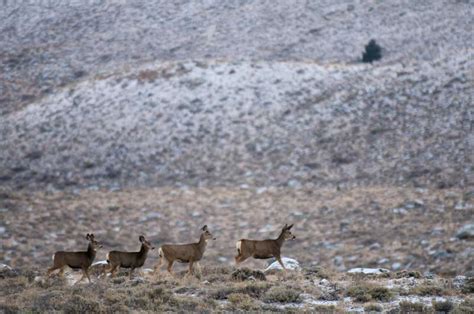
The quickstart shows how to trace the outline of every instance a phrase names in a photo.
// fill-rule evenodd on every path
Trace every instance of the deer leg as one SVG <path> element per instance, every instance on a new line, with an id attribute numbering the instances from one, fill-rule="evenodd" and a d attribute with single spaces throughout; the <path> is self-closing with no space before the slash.
<path id="1" fill-rule="evenodd" d="M 91 281 L 88 271 L 88 269 L 86 269 L 84 270 L 86 277 L 87 275 L 87 278 L 90 284 L 91 282 Z"/>
<path id="2" fill-rule="evenodd" d="M 64 276 L 65 266 L 64 266 L 62 267 L 61 267 L 59 272 L 59 276 L 63 277 Z"/>
<path id="3" fill-rule="evenodd" d="M 75 285 L 81 282 L 85 277 L 85 272 L 83 268 L 83 274 L 81 278 L 77 281 L 73 284 Z"/>
<path id="4" fill-rule="evenodd" d="M 168 261 L 168 265 L 167 270 L 170 274 L 174 274 L 172 272 L 172 266 L 174 261 Z"/>
<path id="5" fill-rule="evenodd" d="M 197 262 L 195 263 L 197 268 L 200 275 L 202 276 L 202 270 L 201 266 L 199 262 Z"/>
<path id="6" fill-rule="evenodd" d="M 132 274 L 134 270 L 134 268 L 132 267 L 129 273 L 129 277 L 130 281 L 132 278 Z"/>
<path id="7" fill-rule="evenodd" d="M 116 273 L 118 270 L 119 265 L 114 265 L 111 270 L 110 273 L 111 273 L 111 277 L 115 277 Z"/>
<path id="8" fill-rule="evenodd" d="M 287 271 L 286 267 L 285 267 L 283 262 L 282 261 L 280 256 L 276 256 L 276 258 L 279 263 L 282 267 L 285 272 Z"/>
<path id="9" fill-rule="evenodd" d="M 191 259 L 189 263 L 189 268 L 188 273 L 189 275 L 193 275 L 194 274 L 193 269 L 193 265 L 194 263 Z"/>
<path id="10" fill-rule="evenodd" d="M 49 277 L 54 270 L 55 272 L 55 270 L 60 268 L 61 267 L 54 266 L 50 268 L 49 268 L 47 272 L 47 276 Z"/>
<path id="11" fill-rule="evenodd" d="M 245 256 L 240 254 L 236 256 L 235 257 L 235 261 L 237 265 L 241 263 L 247 259 L 248 257 L 249 256 Z"/>
<path id="12" fill-rule="evenodd" d="M 161 270 L 162 265 L 163 267 L 163 257 L 160 257 L 158 263 L 155 267 L 155 273 L 159 273 Z"/>

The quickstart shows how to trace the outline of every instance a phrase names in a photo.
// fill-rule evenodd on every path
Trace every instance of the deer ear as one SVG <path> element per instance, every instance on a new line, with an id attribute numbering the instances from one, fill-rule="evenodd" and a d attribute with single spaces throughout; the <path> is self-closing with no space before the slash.
<path id="1" fill-rule="evenodd" d="M 288 229 L 289 231 L 293 226 L 293 224 L 292 224 L 286 228 Z"/>
<path id="2" fill-rule="evenodd" d="M 90 238 L 90 237 L 89 233 L 87 233 L 86 238 L 88 241 Z"/>
<path id="3" fill-rule="evenodd" d="M 139 237 L 139 241 L 142 242 L 144 242 L 145 238 L 143 235 L 140 235 Z"/>
<path id="4" fill-rule="evenodd" d="M 94 234 L 91 233 L 90 236 L 91 239 L 94 239 L 95 238 Z"/>
<path id="5" fill-rule="evenodd" d="M 206 231 L 208 229 L 207 225 L 205 225 L 202 227 L 202 231 Z"/>

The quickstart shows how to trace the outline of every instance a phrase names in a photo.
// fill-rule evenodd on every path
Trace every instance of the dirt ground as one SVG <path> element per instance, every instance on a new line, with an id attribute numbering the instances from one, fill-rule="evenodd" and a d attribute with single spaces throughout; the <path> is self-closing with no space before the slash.
<path id="1" fill-rule="evenodd" d="M 346 190 L 327 189 L 313 190 L 282 188 L 253 188 L 244 186 L 239 188 L 163 188 L 114 191 L 78 191 L 74 193 L 20 192 L 2 191 L 0 198 L 0 212 L 2 224 L 2 246 L 0 260 L 13 267 L 35 266 L 48 267 L 52 254 L 58 250 L 81 250 L 86 248 L 85 234 L 91 232 L 105 245 L 95 259 L 103 261 L 108 250 L 139 250 L 138 236 L 144 233 L 157 247 L 165 243 L 183 243 L 197 241 L 201 227 L 206 223 L 217 238 L 208 245 L 202 264 L 209 266 L 229 266 L 234 264 L 235 242 L 242 238 L 275 238 L 284 223 L 293 223 L 296 240 L 283 244 L 282 255 L 297 259 L 304 266 L 318 265 L 332 270 L 343 271 L 353 267 L 381 267 L 394 270 L 409 269 L 452 276 L 472 271 L 472 239 L 461 240 L 455 236 L 458 229 L 473 220 L 473 192 L 457 189 L 425 189 L 382 187 L 357 188 Z M 157 261 L 157 252 L 152 250 L 145 267 L 153 267 Z M 263 268 L 266 262 L 250 260 L 244 266 Z"/>

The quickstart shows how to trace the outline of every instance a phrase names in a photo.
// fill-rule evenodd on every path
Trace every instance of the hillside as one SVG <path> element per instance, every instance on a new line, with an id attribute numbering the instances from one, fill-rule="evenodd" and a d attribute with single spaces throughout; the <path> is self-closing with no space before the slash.
<path id="1" fill-rule="evenodd" d="M 116 187 L 181 185 L 230 186 L 244 184 L 259 186 L 360 186 L 380 184 L 438 187 L 464 187 L 472 185 L 473 74 L 473 54 L 468 26 L 473 7 L 466 1 L 436 1 L 427 5 L 420 2 L 347 4 L 343 2 L 310 4 L 299 1 L 290 7 L 282 1 L 269 7 L 267 3 L 246 1 L 210 6 L 140 1 L 101 3 L 65 3 L 53 9 L 45 5 L 28 6 L 7 1 L 0 26 L 4 31 L 0 54 L 3 91 L 0 148 L 0 185 L 18 188 Z M 384 60 L 373 65 L 357 64 L 368 38 L 377 38 L 384 48 Z M 382 22 L 396 17 L 399 23 L 396 27 Z M 244 18 L 239 24 L 229 23 L 238 16 Z M 443 18 L 436 18 L 441 7 Z"/>

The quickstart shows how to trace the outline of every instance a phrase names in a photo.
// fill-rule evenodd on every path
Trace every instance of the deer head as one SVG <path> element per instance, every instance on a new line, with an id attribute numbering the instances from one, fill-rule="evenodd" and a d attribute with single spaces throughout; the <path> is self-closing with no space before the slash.
<path id="1" fill-rule="evenodd" d="M 203 236 L 205 241 L 210 240 L 208 239 L 216 240 L 216 238 L 212 235 L 207 226 L 206 224 L 205 226 L 203 226 L 201 230 L 203 231 L 202 236 Z"/>
<path id="2" fill-rule="evenodd" d="M 143 235 L 140 235 L 139 238 L 139 240 L 146 249 L 151 250 L 149 249 L 153 250 L 156 248 L 148 241 L 147 241 Z"/>
<path id="3" fill-rule="evenodd" d="M 103 247 L 99 242 L 95 240 L 95 238 L 94 234 L 89 234 L 89 232 L 86 236 L 86 238 L 89 242 L 89 244 L 91 248 L 93 251 L 97 251 L 99 249 Z"/>
<path id="4" fill-rule="evenodd" d="M 286 223 L 285 225 L 282 229 L 282 232 L 284 240 L 292 240 L 296 239 L 296 236 L 293 235 L 290 230 L 293 226 L 293 224 L 289 225 L 289 227 Z"/>

